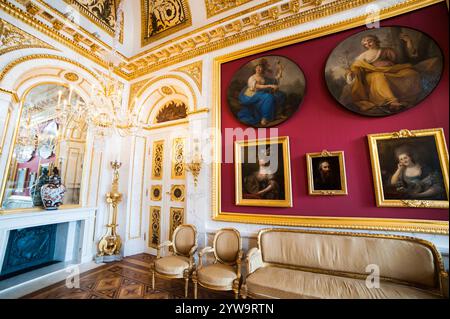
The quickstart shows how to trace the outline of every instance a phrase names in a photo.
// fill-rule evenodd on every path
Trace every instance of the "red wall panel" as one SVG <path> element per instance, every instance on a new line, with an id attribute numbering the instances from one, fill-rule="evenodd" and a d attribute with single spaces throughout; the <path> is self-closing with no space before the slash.
<path id="1" fill-rule="evenodd" d="M 221 105 L 223 153 L 225 148 L 224 135 L 225 128 L 247 128 L 236 120 L 227 105 L 226 91 L 234 73 L 242 66 L 254 58 L 270 54 L 283 55 L 295 61 L 302 69 L 306 78 L 306 95 L 298 111 L 287 121 L 278 126 L 280 136 L 289 136 L 290 140 L 292 186 L 294 207 L 290 208 L 246 207 L 235 205 L 234 188 L 234 164 L 221 164 L 221 200 L 223 212 L 235 212 L 311 216 L 367 217 L 448 220 L 448 210 L 438 209 L 396 208 L 376 208 L 369 150 L 367 140 L 367 134 L 398 131 L 402 129 L 410 129 L 443 128 L 448 146 L 449 112 L 449 78 L 448 74 L 449 50 L 448 12 L 445 3 L 442 3 L 380 22 L 382 26 L 402 26 L 414 28 L 426 33 L 434 39 L 444 52 L 444 71 L 440 82 L 435 90 L 417 106 L 405 112 L 382 118 L 365 117 L 351 112 L 344 108 L 332 97 L 327 88 L 324 77 L 324 69 L 328 56 L 339 43 L 348 37 L 367 28 L 361 27 L 270 51 L 222 64 Z M 307 186 L 307 171 L 305 154 L 309 152 L 319 152 L 324 149 L 335 151 L 343 150 L 345 154 L 348 188 L 348 196 L 309 196 Z"/>

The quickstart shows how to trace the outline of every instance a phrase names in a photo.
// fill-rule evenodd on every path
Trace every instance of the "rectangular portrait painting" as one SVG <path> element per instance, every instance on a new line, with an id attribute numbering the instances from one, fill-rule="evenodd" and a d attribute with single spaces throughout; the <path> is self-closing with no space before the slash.
<path id="1" fill-rule="evenodd" d="M 306 154 L 308 175 L 309 195 L 347 195 L 347 188 L 344 153 L 343 151 L 333 152 L 323 151 L 319 153 L 310 153 Z"/>
<path id="2" fill-rule="evenodd" d="M 236 205 L 249 206 L 286 207 L 292 207 L 291 175 L 290 170 L 289 137 L 275 137 L 277 138 L 243 141 L 239 141 L 235 142 L 235 169 Z"/>
<path id="3" fill-rule="evenodd" d="M 377 206 L 382 207 L 410 207 L 433 208 L 449 208 L 448 175 L 448 153 L 442 128 L 414 131 L 404 130 L 392 133 L 373 134 L 368 136 L 370 149 Z"/>

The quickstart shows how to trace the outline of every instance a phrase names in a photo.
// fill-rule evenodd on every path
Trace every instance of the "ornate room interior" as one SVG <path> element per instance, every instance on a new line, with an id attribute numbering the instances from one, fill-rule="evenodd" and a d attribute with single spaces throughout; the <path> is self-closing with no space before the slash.
<path id="1" fill-rule="evenodd" d="M 0 0 L 0 299 L 213 299 L 268 298 L 297 299 L 448 298 L 449 240 L 449 3 L 441 0 Z"/>

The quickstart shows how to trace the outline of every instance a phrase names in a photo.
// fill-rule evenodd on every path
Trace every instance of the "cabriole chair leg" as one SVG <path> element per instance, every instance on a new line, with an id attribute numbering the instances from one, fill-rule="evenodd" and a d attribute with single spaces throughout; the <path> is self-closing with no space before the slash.
<path id="1" fill-rule="evenodd" d="M 156 271 L 152 270 L 152 289 L 154 292 L 155 288 L 155 272 Z"/>

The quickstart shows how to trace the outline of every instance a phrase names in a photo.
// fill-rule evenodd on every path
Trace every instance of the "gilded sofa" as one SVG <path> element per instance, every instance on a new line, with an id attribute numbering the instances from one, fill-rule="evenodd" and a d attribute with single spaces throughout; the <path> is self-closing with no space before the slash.
<path id="1" fill-rule="evenodd" d="M 364 298 L 437 298 L 448 297 L 448 275 L 444 270 L 442 260 L 434 245 L 426 241 L 414 238 L 389 235 L 364 234 L 277 229 L 262 229 L 258 235 L 258 247 L 250 250 L 247 255 L 247 275 L 241 289 L 242 298 L 316 298 L 347 299 Z"/>

